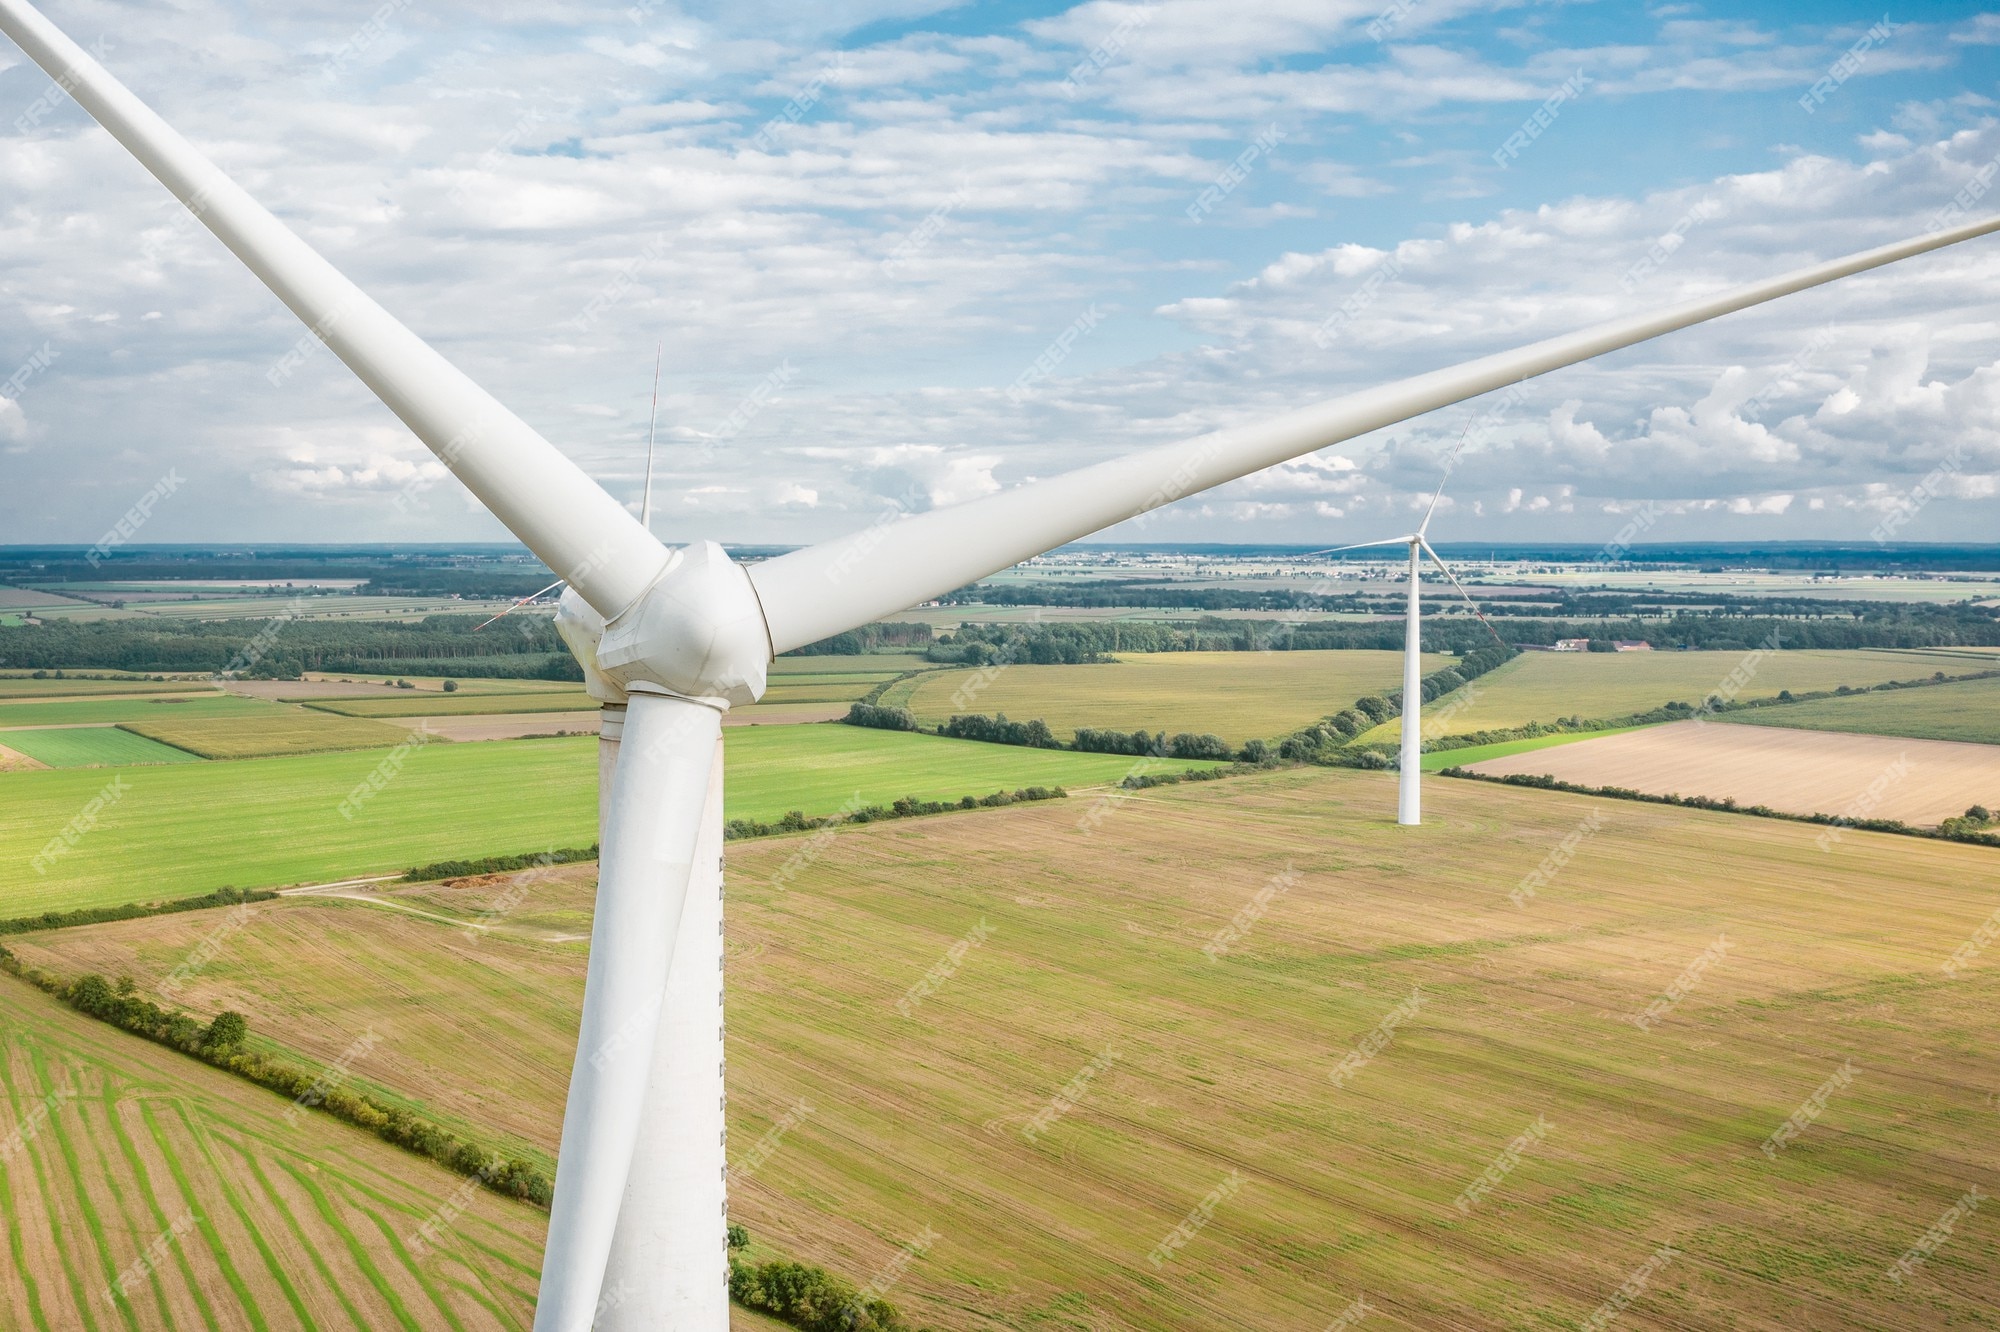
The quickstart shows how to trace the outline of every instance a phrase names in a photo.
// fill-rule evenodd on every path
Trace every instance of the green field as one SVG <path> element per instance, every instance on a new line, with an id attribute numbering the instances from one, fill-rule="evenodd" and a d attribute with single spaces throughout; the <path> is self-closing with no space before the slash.
<path id="1" fill-rule="evenodd" d="M 1596 731 L 1563 733 L 1454 749 L 1423 752 L 1421 766 L 1424 772 L 1433 772 L 1449 767 L 1476 763 L 1513 754 L 1534 751 L 1583 740 L 1624 733 L 1637 727 L 1622 727 Z"/>
<path id="2" fill-rule="evenodd" d="M 2000 996 L 1994 953 L 1952 980 L 1938 966 L 1992 911 L 1992 850 L 1853 832 L 1829 855 L 1811 826 L 1464 782 L 1434 783 L 1424 828 L 1396 828 L 1391 774 L 1296 770 L 1142 792 L 1085 833 L 1076 801 L 848 828 L 783 891 L 771 882 L 804 840 L 741 842 L 728 848 L 728 1107 L 735 1160 L 803 1098 L 813 1108 L 756 1170 L 732 1170 L 731 1215 L 782 1250 L 864 1280 L 925 1224 L 940 1236 L 891 1294 L 913 1325 L 963 1332 L 1072 1328 L 1318 1332 L 1359 1294 L 1396 1328 L 1576 1329 L 1663 1243 L 1679 1251 L 1613 1325 L 1618 1329 L 1928 1329 L 1993 1326 L 2000 1301 L 2000 1228 L 1981 1207 L 1899 1288 L 1885 1273 L 1967 1189 L 2000 1177 L 1991 1017 Z M 237 1004 L 267 1033 L 331 1062 L 368 1026 L 384 1034 L 361 1073 L 553 1145 L 585 958 L 581 945 L 487 936 L 353 902 L 267 902 L 199 978 L 201 1009 Z M 156 979 L 217 927 L 211 912 L 21 938 L 23 954 L 47 965 Z M 1860 1072 L 1775 1160 L 1758 1148 L 1848 1058 Z M 508 890 L 493 882 L 383 890 L 430 910 L 469 915 Z M 1631 1022 L 1721 935 L 1732 946 L 1651 1032 Z M 584 868 L 531 884 L 523 909 L 586 915 L 591 881 Z M 1524 908 L 1507 895 L 1590 815 L 1602 825 Z M 988 938 L 907 1017 L 896 1002 L 981 921 Z M 1147 1255 L 1234 1171 L 1243 1178 L 1177 1255 L 1155 1266 Z M 1550 1127 L 1476 1206 L 1454 1202 L 1538 1116 Z M 1344 1085 L 1329 1076 L 1414 991 L 1422 1006 Z M 1114 1057 L 1035 1142 L 1025 1128 L 1104 1051 Z M 1294 876 L 1216 959 L 1202 950 L 1286 871 Z"/>
<path id="3" fill-rule="evenodd" d="M 1906 690 L 1887 691 L 1780 705 L 1726 714 L 1717 719 L 1733 723 L 1914 738 L 2000 744 L 2000 677 Z"/>
<path id="4" fill-rule="evenodd" d="M 923 722 L 935 725 L 955 713 L 1003 713 L 1016 720 L 1042 719 L 1064 740 L 1078 727 L 1216 734 L 1233 743 L 1280 736 L 1347 707 L 1357 698 L 1399 685 L 1402 654 L 1383 651 L 1288 651 L 1261 653 L 1200 652 L 1129 655 L 1112 662 L 1087 665 L 1013 665 L 993 673 L 968 669 L 940 671 L 897 685 L 886 693 L 882 703 L 907 707 Z M 1442 669 L 1449 657 L 1425 656 L 1424 670 Z M 958 691 L 967 691 L 962 703 L 953 701 Z"/>
<path id="5" fill-rule="evenodd" d="M 399 774 L 348 819 L 339 806 L 391 751 L 382 750 L 138 769 L 122 775 L 131 788 L 44 877 L 15 873 L 0 890 L 0 914 L 194 895 L 225 885 L 251 887 L 392 872 L 433 860 L 591 844 L 596 836 L 596 740 L 588 738 L 425 745 L 407 753 Z M 1077 786 L 1115 782 L 1131 768 L 1131 758 L 1006 747 L 832 725 L 733 728 L 727 732 L 726 808 L 731 818 L 776 819 L 789 810 L 831 815 L 859 793 L 865 803 L 886 803 L 904 795 L 940 800 L 1035 784 Z M 0 864 L 26 865 L 105 784 L 108 773 L 49 771 L 0 776 L 8 817 L 0 826 Z"/>
<path id="6" fill-rule="evenodd" d="M 0 703 L 0 729 L 41 725 L 78 725 L 90 723 L 140 721 L 158 718 L 180 719 L 264 715 L 278 711 L 272 703 L 217 694 L 189 696 L 110 698 L 52 702 Z"/>
<path id="7" fill-rule="evenodd" d="M 257 715 L 186 718 L 176 715 L 121 723 L 121 728 L 209 759 L 240 759 L 391 747 L 402 743 L 409 731 L 389 723 L 283 706 L 270 706 L 269 712 Z"/>
<path id="8" fill-rule="evenodd" d="M 306 706 L 321 711 L 354 717 L 383 718 L 575 711 L 596 711 L 599 705 L 577 686 L 560 692 L 482 693 L 457 692 L 449 694 L 414 693 L 400 697 L 374 697 L 307 702 Z"/>
<path id="9" fill-rule="evenodd" d="M 1459 709 L 1454 700 L 1436 700 L 1426 708 L 1427 715 L 1452 706 L 1444 734 L 1513 728 L 1572 716 L 1601 721 L 1648 711 L 1676 700 L 1698 705 L 1703 697 L 1717 690 L 1746 659 L 1746 653 L 1735 651 L 1653 652 L 1625 653 L 1526 653 L 1474 682 L 1475 702 Z M 1961 656 L 1885 650 L 1832 651 L 1786 650 L 1762 656 L 1736 697 L 1747 699 L 1774 697 L 1782 690 L 1801 692 L 1927 678 L 1941 669 L 1947 676 L 1974 673 L 1982 664 Z M 1364 743 L 1392 742 L 1400 735 L 1400 719 L 1393 719 L 1359 737 Z"/>
<path id="10" fill-rule="evenodd" d="M 141 678 L 125 679 L 36 679 L 30 676 L 0 677 L 0 699 L 134 694 L 184 693 L 209 687 L 204 681 L 152 681 Z"/>
<path id="11" fill-rule="evenodd" d="M 134 765 L 198 763 L 200 756 L 114 727 L 92 726 L 82 727 L 11 731 L 0 735 L 0 743 L 52 768 L 63 769 Z M 0 786 L 0 801 L 10 798 L 13 788 Z"/>

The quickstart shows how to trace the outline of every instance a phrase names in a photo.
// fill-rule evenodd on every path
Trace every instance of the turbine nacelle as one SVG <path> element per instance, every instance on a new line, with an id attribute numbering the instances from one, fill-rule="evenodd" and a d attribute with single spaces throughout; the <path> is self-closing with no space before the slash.
<path id="1" fill-rule="evenodd" d="M 573 621 L 578 637 L 566 628 L 563 635 L 584 666 L 587 678 L 594 672 L 610 690 L 665 693 L 727 706 L 754 703 L 766 689 L 768 666 L 773 654 L 763 611 L 745 570 L 713 541 L 697 541 L 672 551 L 664 570 L 637 600 L 602 626 L 594 644 L 589 641 L 588 622 L 579 613 Z M 622 702 L 624 698 L 606 699 L 593 689 L 600 701 Z M 594 649 L 594 663 L 580 649 Z"/>

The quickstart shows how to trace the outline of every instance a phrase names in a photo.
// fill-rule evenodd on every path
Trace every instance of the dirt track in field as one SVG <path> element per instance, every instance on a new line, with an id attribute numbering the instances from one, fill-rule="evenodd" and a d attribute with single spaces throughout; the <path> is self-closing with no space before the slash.
<path id="1" fill-rule="evenodd" d="M 1889 819 L 1931 826 L 1977 802 L 1992 806 L 2000 797 L 2000 746 L 1686 721 L 1470 764 L 1474 772 L 1498 775 L 1547 775 L 1579 785 L 1624 787 L 1652 794 L 1698 795 L 1768 806 L 1789 813 Z"/>

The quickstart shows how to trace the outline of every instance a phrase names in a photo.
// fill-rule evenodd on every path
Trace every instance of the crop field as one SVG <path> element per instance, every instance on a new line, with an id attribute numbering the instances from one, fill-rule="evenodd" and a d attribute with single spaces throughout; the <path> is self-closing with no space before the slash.
<path id="1" fill-rule="evenodd" d="M 882 702 L 907 707 L 924 723 L 940 723 L 954 713 L 1003 713 L 1016 720 L 1042 719 L 1063 740 L 1077 727 L 1210 732 L 1234 743 L 1282 735 L 1349 706 L 1356 698 L 1401 684 L 1401 653 L 1382 651 L 1224 652 L 1133 654 L 1108 663 L 1057 666 L 1017 664 L 998 671 L 950 670 L 924 675 L 889 689 Z M 1450 658 L 1425 656 L 1425 671 L 1440 669 Z M 963 703 L 953 699 L 963 689 Z"/>
<path id="2" fill-rule="evenodd" d="M 0 703 L 0 729 L 30 726 L 114 723 L 162 718 L 181 719 L 268 715 L 278 711 L 267 704 L 216 693 L 195 695 L 143 696 L 124 698 L 103 698 L 48 702 L 29 701 Z"/>
<path id="3" fill-rule="evenodd" d="M 353 717 L 382 718 L 596 710 L 597 705 L 579 685 L 563 691 L 430 694 L 426 693 L 406 693 L 398 697 L 373 697 L 350 699 L 316 699 L 305 705 L 316 710 Z"/>
<path id="4" fill-rule="evenodd" d="M 1733 723 L 1916 738 L 2000 744 L 2000 677 L 1907 690 L 1891 691 L 1786 704 L 1728 714 L 1725 719 Z"/>
<path id="5" fill-rule="evenodd" d="M 596 740 L 589 738 L 424 745 L 406 752 L 384 788 L 343 815 L 342 802 L 390 759 L 388 749 L 105 772 L 12 772 L 0 788 L 8 816 L 0 825 L 0 863 L 24 866 L 115 776 L 128 788 L 99 813 L 92 829 L 42 875 L 10 874 L 6 914 L 196 895 L 223 886 L 267 886 L 393 872 L 444 858 L 537 852 L 552 846 L 587 846 L 596 840 Z M 858 794 L 864 803 L 885 803 L 906 795 L 942 800 L 1037 784 L 1079 787 L 1117 782 L 1130 768 L 1130 758 L 1005 747 L 833 725 L 730 728 L 726 788 L 728 817 L 773 820 L 794 809 L 816 815 L 833 814 Z"/>
<path id="6" fill-rule="evenodd" d="M 72 698 L 101 695 L 186 693 L 207 688 L 202 682 L 176 681 L 160 682 L 137 678 L 119 679 L 34 678 L 30 676 L 0 677 L 0 700 L 23 698 Z"/>
<path id="7" fill-rule="evenodd" d="M 239 759 L 392 747 L 403 742 L 409 730 L 386 722 L 316 712 L 300 708 L 272 707 L 267 714 L 185 719 L 176 715 L 121 723 L 121 729 L 162 742 L 209 759 Z"/>
<path id="8" fill-rule="evenodd" d="M 1952 980 L 1939 967 L 1991 912 L 1991 850 L 1856 833 L 1822 853 L 1813 827 L 1464 782 L 1435 783 L 1423 829 L 1395 828 L 1389 774 L 1300 769 L 1137 794 L 1083 832 L 1076 801 L 848 828 L 784 891 L 771 884 L 801 839 L 736 843 L 729 849 L 731 1214 L 781 1250 L 861 1278 L 882 1269 L 924 1225 L 939 1236 L 892 1294 L 913 1322 L 963 1332 L 1032 1327 L 1321 1329 L 1361 1294 L 1385 1327 L 1576 1327 L 1664 1244 L 1674 1250 L 1617 1322 L 1622 1328 L 1903 1329 L 1990 1325 L 2000 1293 L 2000 1234 L 1982 1208 L 1899 1285 L 1887 1272 L 1967 1190 L 2000 1174 L 1991 1096 L 2000 1070 L 1989 1036 L 2000 963 L 1980 961 Z M 496 932 L 474 946 L 453 926 L 359 904 L 270 903 L 201 977 L 203 1004 L 240 1004 L 265 1033 L 332 1059 L 370 1022 L 389 1033 L 364 1071 L 472 1112 L 507 1114 L 522 1134 L 551 1145 L 584 960 L 579 949 Z M 204 933 L 196 917 L 75 929 L 22 942 L 50 965 L 157 976 Z M 573 921 L 589 907 L 587 874 L 536 881 L 521 909 L 530 920 Z M 429 910 L 469 915 L 506 890 L 493 880 L 393 890 Z M 1759 1147 L 1850 1059 L 1857 1073 L 1782 1151 Z M 1650 1031 L 1634 1023 L 1718 939 L 1728 946 Z M 1575 857 L 1520 908 L 1508 893 L 1579 829 Z M 979 929 L 982 938 L 942 986 L 897 1010 L 946 952 Z M 1184 1248 L 1157 1247 L 1192 1217 Z"/>
<path id="9" fill-rule="evenodd" d="M 107 726 L 84 726 L 2 732 L 6 746 L 52 769 L 97 768 L 112 766 L 197 763 L 200 756 L 149 738 Z"/>
<path id="10" fill-rule="evenodd" d="M 0 1326 L 49 1332 L 212 1327 L 526 1328 L 532 1305 L 547 1217 L 530 1206 L 479 1193 L 428 1253 L 411 1238 L 463 1185 L 459 1177 L 317 1114 L 287 1124 L 283 1098 L 63 1008 L 23 982 L 0 976 L 0 1089 L 6 1097 L 0 1149 L 0 1211 L 5 1213 L 12 1261 L 0 1263 Z"/>
<path id="11" fill-rule="evenodd" d="M 1720 687 L 1747 658 L 1741 651 L 1630 652 L 1626 653 L 1526 653 L 1473 682 L 1475 698 L 1469 707 L 1438 699 L 1426 711 L 1453 708 L 1443 733 L 1456 734 L 1516 727 L 1563 718 L 1608 719 L 1648 711 L 1675 700 L 1696 704 Z M 1796 692 L 1927 678 L 1941 669 L 1946 675 L 1970 674 L 1982 668 L 1979 662 L 1960 657 L 1911 651 L 1867 650 L 1848 651 L 1786 650 L 1761 656 L 1738 698 L 1774 698 L 1782 689 Z M 1361 737 L 1366 743 L 1393 741 L 1400 735 L 1400 719 L 1392 719 Z"/>
<path id="12" fill-rule="evenodd" d="M 1498 774 L 1546 774 L 1577 785 L 1623 787 L 1653 794 L 1697 795 L 1767 806 L 1790 813 L 1898 820 L 1931 826 L 1976 804 L 2000 804 L 2000 747 L 1940 741 L 1686 721 L 1475 763 L 1477 771 Z"/>

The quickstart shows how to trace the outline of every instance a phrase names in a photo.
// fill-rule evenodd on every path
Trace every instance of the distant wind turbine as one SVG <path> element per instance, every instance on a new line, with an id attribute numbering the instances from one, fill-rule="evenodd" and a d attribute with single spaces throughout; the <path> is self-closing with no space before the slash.
<path id="1" fill-rule="evenodd" d="M 1398 805 L 1398 824 L 1415 826 L 1421 823 L 1420 779 L 1421 775 L 1421 655 L 1420 554 L 1427 554 L 1501 646 L 1506 645 L 1450 568 L 1427 542 L 1427 530 L 1470 429 L 1470 422 L 1445 462 L 1443 474 L 1416 531 L 1405 535 L 1318 551 L 1309 554 L 1330 554 L 1377 547 L 1407 545 L 1409 563 L 1401 715 Z"/>

